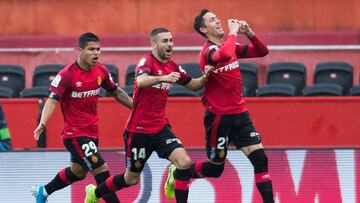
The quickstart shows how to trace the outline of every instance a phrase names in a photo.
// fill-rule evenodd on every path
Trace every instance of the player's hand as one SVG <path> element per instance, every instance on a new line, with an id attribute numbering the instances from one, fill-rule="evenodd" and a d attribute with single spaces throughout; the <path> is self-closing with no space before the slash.
<path id="1" fill-rule="evenodd" d="M 230 35 L 233 34 L 237 35 L 239 32 L 240 24 L 239 24 L 237 19 L 228 19 L 228 23 L 229 33 Z"/>
<path id="2" fill-rule="evenodd" d="M 161 81 L 163 82 L 174 83 L 178 81 L 180 77 L 180 73 L 178 72 L 172 72 L 168 75 L 165 75 L 161 77 Z"/>
<path id="3" fill-rule="evenodd" d="M 253 36 L 254 34 L 247 22 L 242 20 L 237 20 L 237 22 L 239 25 L 239 32 L 237 33 L 242 34 L 244 34 L 248 36 Z"/>
<path id="4" fill-rule="evenodd" d="M 204 68 L 205 77 L 208 77 L 213 70 L 215 70 L 215 66 L 210 65 L 206 65 Z"/>
<path id="5" fill-rule="evenodd" d="M 34 131 L 33 134 L 35 140 L 38 140 L 40 136 L 44 130 L 46 125 L 44 123 L 40 123 Z"/>

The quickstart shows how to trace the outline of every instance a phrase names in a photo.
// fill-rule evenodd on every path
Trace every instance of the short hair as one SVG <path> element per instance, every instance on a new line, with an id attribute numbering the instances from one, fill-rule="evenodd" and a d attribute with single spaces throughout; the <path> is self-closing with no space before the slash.
<path id="1" fill-rule="evenodd" d="M 203 18 L 206 13 L 211 12 L 207 9 L 202 9 L 199 14 L 195 17 L 193 26 L 196 31 L 201 35 L 206 38 L 207 37 L 204 33 L 203 34 L 200 30 L 201 27 L 205 27 L 204 19 Z"/>
<path id="2" fill-rule="evenodd" d="M 151 41 L 152 39 L 153 41 L 153 38 L 158 34 L 160 33 L 171 32 L 167 29 L 162 27 L 158 27 L 158 28 L 153 29 L 150 34 Z"/>
<path id="3" fill-rule="evenodd" d="M 83 34 L 79 37 L 78 46 L 81 48 L 85 48 L 87 46 L 88 42 L 100 42 L 100 41 L 99 37 L 94 34 L 90 32 L 87 32 Z"/>

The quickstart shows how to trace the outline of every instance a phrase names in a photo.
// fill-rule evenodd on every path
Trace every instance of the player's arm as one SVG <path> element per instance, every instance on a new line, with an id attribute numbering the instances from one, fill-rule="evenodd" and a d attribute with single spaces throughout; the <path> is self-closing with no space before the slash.
<path id="1" fill-rule="evenodd" d="M 52 116 L 58 102 L 56 99 L 52 98 L 48 98 L 45 103 L 44 106 L 41 117 L 40 121 L 37 127 L 34 131 L 33 134 L 35 139 L 38 140 L 39 138 L 39 137 L 45 128 L 49 120 Z"/>
<path id="2" fill-rule="evenodd" d="M 131 109 L 133 108 L 133 101 L 131 97 L 122 89 L 116 86 L 116 88 L 115 90 L 110 92 L 110 94 L 114 99 L 128 108 Z"/>
<path id="3" fill-rule="evenodd" d="M 145 72 L 140 74 L 136 77 L 136 79 L 137 85 L 141 88 L 151 87 L 151 86 L 162 83 L 163 82 L 170 83 L 174 83 L 178 81 L 180 77 L 180 73 L 176 72 L 171 72 L 171 73 L 167 75 L 157 76 L 153 76 L 149 75 Z"/>
<path id="4" fill-rule="evenodd" d="M 216 68 L 213 66 L 208 65 L 204 67 L 205 73 L 205 74 L 198 78 L 192 78 L 188 84 L 185 87 L 193 91 L 196 91 L 202 88 L 204 85 L 210 72 L 214 70 Z"/>
<path id="5" fill-rule="evenodd" d="M 266 56 L 269 52 L 268 48 L 267 47 L 260 38 L 257 37 L 254 33 L 250 27 L 246 22 L 247 21 L 238 21 L 238 22 L 240 26 L 239 33 L 244 35 L 250 40 L 251 44 L 247 45 L 236 44 L 236 50 L 237 58 L 242 58 L 261 57 Z"/>
<path id="6" fill-rule="evenodd" d="M 239 24 L 238 24 L 236 19 L 229 19 L 228 22 L 229 31 L 229 35 L 228 37 L 221 48 L 217 50 L 215 49 L 210 50 L 208 57 L 208 63 L 212 65 L 217 63 L 229 61 L 234 53 L 237 35 L 239 31 Z"/>

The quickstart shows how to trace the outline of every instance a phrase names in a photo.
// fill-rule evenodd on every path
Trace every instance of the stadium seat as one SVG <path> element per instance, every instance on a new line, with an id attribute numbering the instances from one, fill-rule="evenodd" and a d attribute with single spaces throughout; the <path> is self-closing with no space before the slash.
<path id="1" fill-rule="evenodd" d="M 65 65 L 59 64 L 43 64 L 35 67 L 33 74 L 32 81 L 33 87 L 42 86 L 50 87 L 51 82 L 55 77 L 58 72 L 65 67 Z"/>
<path id="2" fill-rule="evenodd" d="M 187 72 L 190 77 L 195 78 L 201 77 L 203 74 L 198 63 L 181 63 L 180 65 L 182 69 L 183 69 Z"/>
<path id="3" fill-rule="evenodd" d="M 256 92 L 256 96 L 259 97 L 282 97 L 291 96 L 295 96 L 296 90 L 294 86 L 293 85 L 285 84 L 269 84 L 258 88 Z"/>
<path id="4" fill-rule="evenodd" d="M 341 86 L 342 88 L 342 95 L 347 95 L 349 94 L 349 90 L 353 85 L 353 67 L 351 64 L 344 62 L 324 62 L 316 64 L 315 68 L 314 79 L 314 84 L 337 84 Z"/>
<path id="5" fill-rule="evenodd" d="M 341 86 L 336 84 L 316 84 L 316 85 L 305 87 L 303 91 L 303 95 L 306 96 L 341 96 L 343 91 Z"/>
<path id="6" fill-rule="evenodd" d="M 245 97 L 249 97 L 249 92 L 247 88 L 243 86 L 242 87 L 242 96 Z"/>
<path id="7" fill-rule="evenodd" d="M 169 96 L 172 97 L 198 97 L 199 95 L 199 93 L 194 91 L 190 90 L 183 86 L 175 84 L 175 85 L 172 86 L 169 90 Z"/>
<path id="8" fill-rule="evenodd" d="M 256 94 L 256 90 L 258 86 L 257 84 L 258 82 L 257 71 L 257 67 L 254 63 L 246 62 L 248 63 L 242 62 L 240 64 L 240 68 L 242 80 L 243 87 L 247 88 L 246 89 L 245 93 L 243 88 L 243 95 L 248 97 L 255 96 Z"/>
<path id="9" fill-rule="evenodd" d="M 10 88 L 13 92 L 12 98 L 13 97 L 18 97 L 20 92 L 25 86 L 25 71 L 23 67 L 18 65 L 8 64 L 3 64 L 1 65 L 0 66 L 0 87 L 5 87 Z"/>
<path id="10" fill-rule="evenodd" d="M 13 92 L 10 88 L 4 87 L 0 87 L 0 98 L 11 98 L 13 96 Z"/>
<path id="11" fill-rule="evenodd" d="M 356 85 L 356 86 L 351 87 L 349 92 L 350 96 L 360 96 L 360 85 Z"/>
<path id="12" fill-rule="evenodd" d="M 20 93 L 20 97 L 23 98 L 45 98 L 49 96 L 49 87 L 45 86 L 36 86 L 38 87 L 27 88 L 23 89 Z"/>
<path id="13" fill-rule="evenodd" d="M 134 91 L 133 87 L 134 88 L 131 84 L 131 86 L 125 86 L 121 88 L 131 97 L 133 96 Z"/>
<path id="14" fill-rule="evenodd" d="M 125 82 L 125 86 L 132 86 L 134 84 L 135 72 L 136 64 L 132 64 L 128 66 L 126 70 Z"/>
<path id="15" fill-rule="evenodd" d="M 278 63 L 273 63 L 269 64 L 267 71 L 267 84 L 286 84 L 291 85 L 295 87 L 295 96 L 301 96 L 304 88 L 306 85 L 306 68 L 304 64 L 296 62 L 276 62 Z"/>
<path id="16" fill-rule="evenodd" d="M 119 83 L 119 70 L 117 66 L 113 64 L 104 64 L 109 71 L 115 83 Z"/>

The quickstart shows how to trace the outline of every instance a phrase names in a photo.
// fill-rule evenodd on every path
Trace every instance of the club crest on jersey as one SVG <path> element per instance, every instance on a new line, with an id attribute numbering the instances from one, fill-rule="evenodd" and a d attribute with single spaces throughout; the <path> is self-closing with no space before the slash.
<path id="1" fill-rule="evenodd" d="M 97 80 L 97 84 L 100 86 L 102 84 L 102 80 L 100 76 L 98 76 Z"/>

